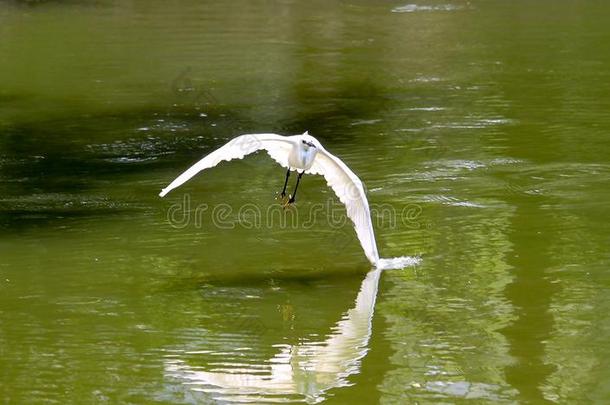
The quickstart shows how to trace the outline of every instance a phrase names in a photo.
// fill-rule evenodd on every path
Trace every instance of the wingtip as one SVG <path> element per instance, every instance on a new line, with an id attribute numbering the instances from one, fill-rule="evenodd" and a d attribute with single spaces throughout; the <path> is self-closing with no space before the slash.
<path id="1" fill-rule="evenodd" d="M 164 189 L 159 193 L 159 197 L 164 197 L 169 191 L 165 189 Z"/>

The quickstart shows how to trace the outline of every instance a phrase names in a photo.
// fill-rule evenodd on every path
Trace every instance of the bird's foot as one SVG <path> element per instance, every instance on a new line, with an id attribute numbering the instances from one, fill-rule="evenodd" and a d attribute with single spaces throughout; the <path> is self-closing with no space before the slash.
<path id="1" fill-rule="evenodd" d="M 276 201 L 277 199 L 284 209 L 294 203 L 294 199 L 290 195 L 286 195 L 285 191 L 276 195 Z"/>
<path id="2" fill-rule="evenodd" d="M 282 205 L 284 209 L 294 206 L 295 200 L 291 195 L 290 198 L 288 200 L 284 200 Z"/>

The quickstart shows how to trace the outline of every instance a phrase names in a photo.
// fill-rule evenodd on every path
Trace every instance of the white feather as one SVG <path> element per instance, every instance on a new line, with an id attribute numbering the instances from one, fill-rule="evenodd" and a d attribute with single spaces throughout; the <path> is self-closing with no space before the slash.
<path id="1" fill-rule="evenodd" d="M 327 151 L 320 145 L 318 148 L 318 153 L 311 168 L 305 173 L 320 174 L 324 176 L 328 184 L 333 190 L 339 199 L 346 207 L 347 215 L 353 223 L 359 240 L 366 256 L 373 265 L 377 265 L 379 258 L 375 237 L 371 219 L 369 206 L 362 183 L 358 177 L 338 158 Z"/>
<path id="2" fill-rule="evenodd" d="M 179 176 L 160 192 L 159 196 L 164 197 L 172 190 L 180 186 L 189 180 L 202 170 L 213 167 L 224 161 L 229 161 L 235 159 L 241 159 L 248 155 L 264 148 L 274 160 L 284 167 L 288 167 L 287 157 L 294 143 L 287 137 L 275 134 L 245 134 L 235 138 L 220 148 L 207 155 L 184 172 Z"/>

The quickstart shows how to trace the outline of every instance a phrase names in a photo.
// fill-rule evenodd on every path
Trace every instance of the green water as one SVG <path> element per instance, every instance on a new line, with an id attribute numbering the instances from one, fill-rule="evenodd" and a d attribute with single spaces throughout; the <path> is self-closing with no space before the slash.
<path id="1" fill-rule="evenodd" d="M 100 1 L 0 2 L 0 397 L 5 404 L 58 403 L 205 403 L 291 401 L 342 403 L 607 403 L 610 399 L 610 251 L 610 112 L 610 5 L 600 1 L 365 1 L 145 1 Z M 304 176 L 295 207 L 282 224 L 275 196 L 284 181 L 284 170 L 263 154 L 220 165 L 160 200 L 156 194 L 194 161 L 238 134 L 255 132 L 300 133 L 307 130 L 347 163 L 366 183 L 381 257 L 415 256 L 420 263 L 402 270 L 372 273 L 349 224 L 340 221 L 342 209 L 321 177 Z"/>

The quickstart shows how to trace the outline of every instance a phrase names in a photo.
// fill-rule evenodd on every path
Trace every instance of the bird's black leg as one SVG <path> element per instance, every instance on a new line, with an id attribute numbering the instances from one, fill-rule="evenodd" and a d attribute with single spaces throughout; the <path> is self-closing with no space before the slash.
<path id="1" fill-rule="evenodd" d="M 304 173 L 304 171 L 298 174 L 298 175 L 296 184 L 293 193 L 290 198 L 288 202 L 288 204 L 294 203 L 297 191 L 299 184 L 301 178 Z"/>
<path id="2" fill-rule="evenodd" d="M 286 194 L 286 189 L 288 181 L 290 174 L 290 169 L 288 169 L 286 173 L 284 187 L 283 185 L 283 189 L 280 195 L 282 199 L 283 198 L 284 198 Z"/>

